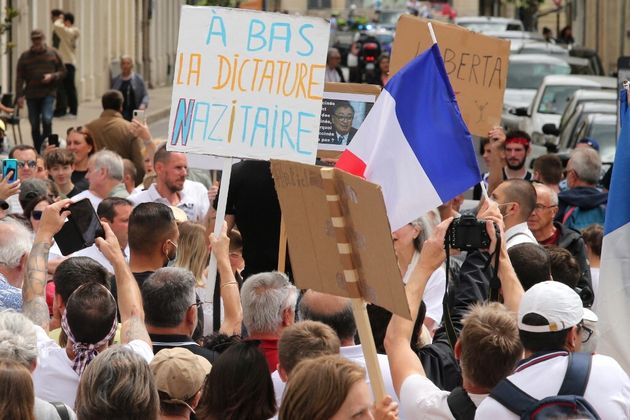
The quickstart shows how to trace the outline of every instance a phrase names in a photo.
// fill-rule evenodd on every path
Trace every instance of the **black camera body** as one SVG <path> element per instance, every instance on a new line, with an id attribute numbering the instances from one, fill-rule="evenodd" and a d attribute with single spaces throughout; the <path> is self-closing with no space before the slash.
<path id="1" fill-rule="evenodd" d="M 479 249 L 489 248 L 491 241 L 486 228 L 486 221 L 477 219 L 472 215 L 464 215 L 453 220 L 448 229 L 445 238 L 445 245 L 453 249 L 458 249 L 464 251 L 469 251 Z"/>

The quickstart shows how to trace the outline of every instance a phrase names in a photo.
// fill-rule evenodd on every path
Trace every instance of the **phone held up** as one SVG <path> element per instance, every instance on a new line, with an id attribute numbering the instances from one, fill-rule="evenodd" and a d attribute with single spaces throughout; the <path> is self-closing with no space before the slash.
<path id="1" fill-rule="evenodd" d="M 2 175 L 3 179 L 8 178 L 8 183 L 12 183 L 17 181 L 18 173 L 18 161 L 15 159 L 4 159 L 2 162 Z"/>
<path id="2" fill-rule="evenodd" d="M 145 110 L 135 109 L 137 110 L 133 110 L 133 119 L 137 119 L 141 121 L 146 124 Z"/>
<path id="3" fill-rule="evenodd" d="M 89 199 L 85 199 L 70 204 L 67 208 L 61 211 L 69 210 L 70 214 L 60 231 L 54 237 L 55 241 L 61 250 L 61 254 L 65 256 L 85 248 L 89 247 L 94 244 L 97 237 L 104 237 L 104 231 L 99 219 Z"/>

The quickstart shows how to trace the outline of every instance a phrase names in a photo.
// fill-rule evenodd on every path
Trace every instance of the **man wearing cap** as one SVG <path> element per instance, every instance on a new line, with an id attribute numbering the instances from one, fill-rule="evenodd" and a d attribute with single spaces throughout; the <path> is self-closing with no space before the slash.
<path id="1" fill-rule="evenodd" d="M 594 139 L 587 137 L 580 139 L 577 143 L 575 147 L 575 149 L 584 148 L 591 148 L 599 153 L 600 147 L 599 143 Z"/>
<path id="2" fill-rule="evenodd" d="M 589 307 L 592 303 L 592 290 L 590 268 L 586 255 L 586 245 L 579 232 L 568 228 L 558 222 L 554 222 L 554 218 L 558 210 L 558 195 L 549 187 L 540 183 L 534 183 L 533 185 L 536 191 L 536 206 L 527 221 L 528 227 L 541 245 L 555 245 L 567 250 L 573 255 L 580 266 L 581 276 L 578 285 L 582 290 L 588 286 L 590 299 L 586 303 Z"/>
<path id="3" fill-rule="evenodd" d="M 37 29 L 31 32 L 32 47 L 20 56 L 17 65 L 16 88 L 17 105 L 22 108 L 26 99 L 33 143 L 36 150 L 40 150 L 44 139 L 52 133 L 53 106 L 55 101 L 57 85 L 65 76 L 66 70 L 58 53 L 46 45 L 44 33 Z"/>
<path id="4" fill-rule="evenodd" d="M 189 419 L 199 402 L 203 385 L 206 377 L 210 372 L 212 365 L 204 358 L 194 354 L 183 348 L 167 348 L 157 353 L 150 365 L 159 394 L 161 419 L 177 418 Z"/>
<path id="5" fill-rule="evenodd" d="M 530 181 L 533 175 L 525 166 L 526 160 L 531 150 L 530 147 L 531 139 L 529 135 L 523 131 L 515 130 L 508 132 L 506 135 L 501 128 L 497 127 L 489 132 L 491 146 L 489 174 L 487 179 L 488 183 L 488 191 L 491 192 L 503 181 L 510 179 L 522 179 Z"/>
<path id="6" fill-rule="evenodd" d="M 525 359 L 519 362 L 514 372 L 507 379 L 520 389 L 536 399 L 540 399 L 557 395 L 566 372 L 570 353 L 580 351 L 582 346 L 585 314 L 588 310 L 583 309 L 580 297 L 569 287 L 561 283 L 553 281 L 545 281 L 531 287 L 523 296 L 518 313 L 518 325 L 520 337 L 525 350 Z M 602 419 L 615 419 L 630 418 L 630 378 L 615 360 L 607 356 L 596 354 L 592 356 L 592 365 L 583 397 L 590 403 Z M 518 419 L 519 417 L 493 398 L 491 393 L 490 398 L 486 398 L 477 409 L 476 418 L 489 419 Z"/>

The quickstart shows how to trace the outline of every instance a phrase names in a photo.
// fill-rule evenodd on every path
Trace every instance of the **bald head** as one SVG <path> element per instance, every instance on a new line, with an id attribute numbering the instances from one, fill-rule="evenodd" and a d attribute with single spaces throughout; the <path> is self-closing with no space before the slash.
<path id="1" fill-rule="evenodd" d="M 309 289 L 303 296 L 299 303 L 298 312 L 300 320 L 309 320 L 321 322 L 331 327 L 337 334 L 341 341 L 353 340 L 356 333 L 356 326 L 353 315 L 350 299 L 317 292 Z"/>

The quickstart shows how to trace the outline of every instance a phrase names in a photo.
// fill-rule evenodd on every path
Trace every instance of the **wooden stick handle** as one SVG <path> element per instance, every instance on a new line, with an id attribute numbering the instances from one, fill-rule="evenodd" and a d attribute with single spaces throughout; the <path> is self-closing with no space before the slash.
<path id="1" fill-rule="evenodd" d="M 285 272 L 286 262 L 287 239 L 286 226 L 285 222 L 283 217 L 281 217 L 280 234 L 279 241 L 278 264 L 277 270 L 280 272 Z"/>
<path id="2" fill-rule="evenodd" d="M 381 402 L 385 396 L 383 376 L 381 372 L 373 336 L 366 308 L 366 304 L 361 295 L 359 284 L 359 274 L 353 259 L 353 250 L 346 220 L 344 216 L 334 177 L 334 170 L 330 168 L 321 168 L 321 174 L 328 204 L 331 220 L 335 231 L 338 252 L 342 265 L 345 283 L 352 302 L 353 313 L 360 339 L 372 390 L 376 401 Z"/>

